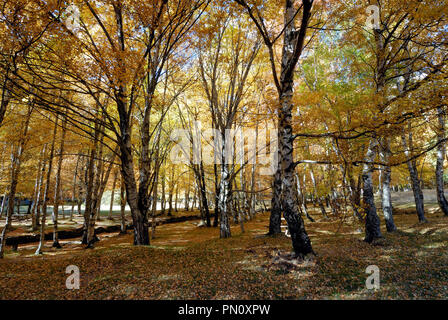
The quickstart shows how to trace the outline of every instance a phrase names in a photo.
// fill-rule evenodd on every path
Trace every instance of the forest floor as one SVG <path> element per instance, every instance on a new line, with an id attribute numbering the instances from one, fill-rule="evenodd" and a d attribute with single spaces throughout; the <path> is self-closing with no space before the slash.
<path id="1" fill-rule="evenodd" d="M 30 216 L 28 215 L 19 215 L 15 214 L 12 219 L 12 228 L 8 233 L 7 237 L 30 235 L 40 231 L 40 226 L 37 231 L 32 231 Z M 83 216 L 78 214 L 74 214 L 71 221 L 67 213 L 63 216 L 59 214 L 58 225 L 58 230 L 73 230 L 82 227 L 84 222 Z M 95 225 L 97 227 L 120 226 L 121 219 L 120 217 L 120 213 L 115 210 L 111 216 L 111 219 L 108 218 L 109 211 L 103 210 Z M 179 218 L 180 217 L 191 217 L 196 216 L 200 217 L 200 213 L 198 211 L 194 212 L 190 211 L 180 210 L 177 212 L 173 212 L 173 217 Z M 50 212 L 47 214 L 46 233 L 52 232 L 54 226 Z M 159 223 L 170 218 L 170 217 L 166 215 L 161 216 L 159 211 L 156 218 L 157 223 Z M 130 216 L 130 211 L 126 211 L 126 223 L 128 224 L 132 223 Z M 0 228 L 4 227 L 6 220 L 7 219 L 3 218 L 0 221 Z"/>
<path id="2" fill-rule="evenodd" d="M 239 225 L 232 225 L 232 238 L 220 240 L 217 228 L 198 228 L 193 221 L 158 226 L 150 247 L 132 247 L 132 235 L 101 234 L 95 249 L 84 249 L 77 239 L 62 241 L 63 249 L 50 249 L 51 241 L 47 241 L 43 256 L 33 256 L 37 244 L 21 245 L 18 252 L 12 252 L 8 246 L 5 258 L 0 261 L 0 299 L 448 299 L 448 221 L 435 206 L 426 205 L 428 224 L 418 224 L 415 212 L 404 204 L 395 207 L 395 221 L 399 231 L 389 234 L 383 229 L 384 239 L 379 245 L 373 246 L 363 242 L 363 226 L 350 218 L 335 217 L 328 219 L 317 219 L 315 223 L 305 222 L 317 256 L 313 262 L 296 265 L 276 263 L 279 252 L 288 254 L 291 250 L 291 240 L 285 236 L 269 237 L 265 235 L 269 221 L 269 213 L 263 213 L 245 224 L 245 233 L 241 233 Z M 80 267 L 80 290 L 68 290 L 65 285 L 67 276 L 65 268 L 71 264 Z M 368 275 L 365 271 L 368 265 L 377 265 L 380 270 L 380 289 L 367 290 L 365 284 Z"/>

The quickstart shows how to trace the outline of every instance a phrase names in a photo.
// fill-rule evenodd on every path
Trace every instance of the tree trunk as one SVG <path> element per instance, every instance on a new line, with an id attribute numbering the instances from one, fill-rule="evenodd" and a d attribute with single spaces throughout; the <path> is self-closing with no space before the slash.
<path id="1" fill-rule="evenodd" d="M 254 143 L 255 147 L 255 152 L 254 157 L 251 168 L 250 190 L 249 201 L 249 214 L 251 218 L 254 218 L 256 213 L 256 207 L 255 188 L 255 184 L 256 164 L 258 156 L 258 122 L 256 123 L 255 132 L 255 139 Z"/>
<path id="2" fill-rule="evenodd" d="M 3 258 L 4 251 L 4 247 L 6 243 L 6 238 L 7 232 L 11 225 L 12 217 L 14 209 L 14 201 L 16 196 L 16 192 L 22 161 L 23 152 L 27 141 L 27 137 L 31 115 L 34 107 L 29 107 L 26 117 L 24 125 L 24 130 L 19 140 L 19 143 L 16 150 L 13 145 L 12 147 L 11 162 L 11 179 L 9 191 L 8 202 L 8 210 L 6 219 L 5 226 L 2 231 L 1 235 L 0 246 L 0 258 Z M 19 200 L 19 209 L 20 207 L 20 198 Z"/>
<path id="3" fill-rule="evenodd" d="M 439 124 L 439 132 L 437 136 L 438 144 L 437 151 L 436 174 L 436 187 L 437 197 L 438 203 L 441 209 L 445 216 L 448 216 L 448 202 L 445 197 L 444 192 L 444 186 L 443 171 L 444 161 L 446 153 L 446 144 L 445 137 L 446 139 L 445 126 L 445 110 L 441 107 L 437 107 L 437 111 Z"/>
<path id="4" fill-rule="evenodd" d="M 5 71 L 3 75 L 4 76 L 4 80 L 2 84 L 2 88 L 0 106 L 0 125 L 3 123 L 4 117 L 10 101 L 12 97 L 11 91 L 9 87 L 10 86 L 9 82 L 11 81 L 9 76 L 11 71 L 9 66 L 7 66 Z"/>
<path id="5" fill-rule="evenodd" d="M 104 164 L 103 155 L 103 143 L 101 139 L 101 143 L 99 153 L 99 164 L 97 170 L 95 186 L 95 198 L 92 204 L 92 208 L 87 235 L 87 248 L 93 248 L 95 242 L 100 240 L 95 236 L 95 224 L 100 214 L 101 204 L 102 197 L 108 181 L 110 174 L 112 170 L 118 148 L 114 151 L 111 157 L 108 162 L 110 163 L 104 174 L 103 170 Z"/>
<path id="6" fill-rule="evenodd" d="M 20 150 L 16 151 L 13 146 L 11 157 L 12 162 L 11 169 L 11 177 L 10 190 L 8 198 L 8 208 L 7 212 L 5 225 L 3 229 L 1 234 L 0 249 L 0 258 L 3 258 L 4 253 L 4 249 L 6 242 L 6 237 L 8 229 L 10 229 L 11 225 L 12 217 L 14 210 L 14 203 L 16 190 L 18 181 L 17 180 L 18 176 L 18 172 L 20 165 L 19 152 Z"/>
<path id="7" fill-rule="evenodd" d="M 280 126 L 280 144 L 281 158 L 282 180 L 282 199 L 281 204 L 284 217 L 287 222 L 289 231 L 291 235 L 292 245 L 297 256 L 303 258 L 308 255 L 313 253 L 311 242 L 305 228 L 303 220 L 299 213 L 294 192 L 294 171 L 295 167 L 293 159 L 293 139 L 291 122 L 292 120 L 292 92 L 293 84 L 292 80 L 289 82 L 284 81 L 284 90 L 281 99 Z"/>
<path id="8" fill-rule="evenodd" d="M 200 166 L 200 186 L 201 198 L 202 202 L 201 204 L 205 214 L 206 222 L 207 227 L 211 227 L 210 212 L 208 204 L 207 196 L 206 191 L 205 176 L 205 172 L 202 160 L 201 159 Z"/>
<path id="9" fill-rule="evenodd" d="M 281 232 L 281 190 L 282 186 L 281 175 L 281 168 L 279 164 L 275 173 L 272 186 L 273 194 L 271 201 L 271 209 L 269 229 L 269 234 L 271 235 L 280 234 Z"/>
<path id="10" fill-rule="evenodd" d="M 3 217 L 5 208 L 6 208 L 7 195 L 6 192 L 3 196 L 1 207 L 0 217 Z"/>
<path id="11" fill-rule="evenodd" d="M 239 208 L 240 210 L 238 210 L 238 218 L 240 226 L 241 232 L 244 233 L 245 233 L 244 224 L 244 219 L 241 211 L 241 208 Z"/>
<path id="12" fill-rule="evenodd" d="M 56 175 L 55 187 L 54 196 L 54 203 L 52 216 L 53 224 L 53 247 L 57 248 L 61 248 L 58 238 L 58 220 L 59 204 L 61 185 L 61 174 L 63 159 L 64 145 L 65 141 L 66 129 L 66 118 L 65 118 L 62 125 L 62 134 L 60 142 L 60 146 L 58 152 L 59 154 Z"/>
<path id="13" fill-rule="evenodd" d="M 94 164 L 96 155 L 97 141 L 98 135 L 99 134 L 95 133 L 95 140 L 93 145 L 91 148 L 88 162 L 87 175 L 87 182 L 86 197 L 84 215 L 84 217 L 83 230 L 84 228 L 81 244 L 88 244 L 87 236 L 92 207 L 94 187 Z M 98 132 L 97 127 L 95 131 Z"/>
<path id="14" fill-rule="evenodd" d="M 348 184 L 349 190 L 349 198 L 353 211 L 355 215 L 359 220 L 363 220 L 362 216 L 359 211 L 360 205 L 361 207 L 360 200 L 360 182 L 363 180 L 360 178 L 358 178 L 358 185 L 355 185 L 355 182 L 353 176 L 352 167 L 351 165 L 347 165 Z"/>
<path id="15" fill-rule="evenodd" d="M 152 198 L 153 198 L 152 202 L 151 217 L 151 239 L 155 239 L 156 225 L 156 214 L 158 198 L 158 194 L 159 176 L 159 169 L 157 166 L 154 179 L 153 194 Z"/>
<path id="16" fill-rule="evenodd" d="M 179 183 L 176 184 L 175 193 L 175 209 L 174 207 L 175 212 L 178 212 L 178 208 L 179 192 Z"/>
<path id="17" fill-rule="evenodd" d="M 165 173 L 163 173 L 161 177 L 161 214 L 163 215 L 165 214 L 166 206 L 166 184 Z"/>
<path id="18" fill-rule="evenodd" d="M 299 176 L 296 174 L 295 174 L 297 190 L 297 194 L 298 202 L 300 205 L 302 210 L 305 215 L 311 222 L 315 222 L 315 220 L 310 216 L 307 208 L 305 204 L 306 200 L 303 192 L 302 187 Z"/>
<path id="19" fill-rule="evenodd" d="M 74 210 L 75 204 L 76 194 L 76 190 L 78 170 L 80 159 L 82 157 L 78 156 L 76 164 L 75 171 L 73 179 L 73 183 L 72 198 L 72 206 L 71 208 L 69 221 L 72 221 L 73 219 Z M 80 195 L 81 194 L 78 194 L 78 198 Z"/>
<path id="20" fill-rule="evenodd" d="M 64 204 L 65 202 L 63 196 L 63 191 L 61 187 L 60 192 L 59 200 L 60 198 L 62 201 L 61 207 L 62 213 L 62 219 L 66 220 L 65 219 L 65 209 Z"/>
<path id="21" fill-rule="evenodd" d="M 53 138 L 50 150 L 49 158 L 49 162 L 46 179 L 45 189 L 43 197 L 42 212 L 42 217 L 40 233 L 40 241 L 35 253 L 37 255 L 43 253 L 42 250 L 44 244 L 45 232 L 45 227 L 47 211 L 47 202 L 50 185 L 52 168 L 53 166 L 53 159 L 57 133 L 57 129 L 58 117 L 56 117 L 53 135 Z"/>
<path id="22" fill-rule="evenodd" d="M 114 177 L 113 182 L 111 194 L 110 208 L 108 218 L 110 220 L 112 220 L 112 216 L 114 200 L 115 190 L 116 183 L 117 181 L 118 173 L 116 170 L 114 173 Z"/>
<path id="23" fill-rule="evenodd" d="M 405 153 L 405 157 L 408 159 L 407 164 L 409 173 L 415 202 L 417 215 L 420 222 L 427 222 L 424 212 L 424 199 L 418 174 L 417 165 L 415 160 L 411 160 L 413 144 L 412 133 L 410 130 L 408 134 L 409 140 L 409 144 L 407 141 L 405 132 L 403 132 L 402 137 L 402 142 L 404 149 Z M 408 129 L 411 130 L 410 123 Z"/>
<path id="24" fill-rule="evenodd" d="M 36 231 L 37 229 L 37 223 L 39 219 L 38 215 L 37 214 L 38 208 L 40 205 L 40 198 L 43 179 L 44 174 L 45 170 L 45 157 L 46 145 L 44 144 L 41 151 L 36 179 L 34 196 L 33 197 L 33 203 L 31 211 L 31 223 L 32 231 Z"/>
<path id="25" fill-rule="evenodd" d="M 248 203 L 247 191 L 247 187 L 246 176 L 244 168 L 244 158 L 242 155 L 241 159 L 240 168 L 240 184 L 241 186 L 240 197 L 239 197 L 241 205 L 240 204 L 242 213 L 239 210 L 239 214 L 240 214 L 247 217 L 247 219 L 251 219 L 249 201 Z M 243 131 L 241 129 L 240 131 L 240 137 L 241 141 L 244 141 Z"/>
<path id="26" fill-rule="evenodd" d="M 214 202 L 214 216 L 213 227 L 217 227 L 219 222 L 219 199 L 220 189 L 219 191 L 220 186 L 219 181 L 217 164 L 215 160 L 214 165 L 214 183 L 215 187 Z"/>
<path id="27" fill-rule="evenodd" d="M 382 183 L 381 193 L 382 201 L 382 209 L 386 224 L 387 232 L 393 232 L 397 230 L 395 224 L 394 224 L 392 203 L 391 200 L 391 191 L 390 187 L 391 179 L 391 168 L 388 164 L 391 153 L 390 148 L 390 143 L 389 138 L 384 138 L 381 143 L 380 158 L 383 164 L 384 163 L 388 165 L 384 166 L 383 165 Z"/>
<path id="28" fill-rule="evenodd" d="M 167 216 L 172 216 L 173 206 L 173 194 L 170 190 L 168 197 L 168 209 Z"/>
<path id="29" fill-rule="evenodd" d="M 372 138 L 369 143 L 368 151 L 367 152 L 365 162 L 363 166 L 362 176 L 363 184 L 363 192 L 364 208 L 366 216 L 365 223 L 365 242 L 371 243 L 376 240 L 383 237 L 380 230 L 380 221 L 378 217 L 374 200 L 373 179 L 372 181 L 373 162 L 376 156 L 375 149 L 377 145 L 377 141 L 376 138 Z"/>
<path id="30" fill-rule="evenodd" d="M 197 191 L 198 190 L 194 189 L 193 194 L 192 204 L 191 209 L 194 210 L 197 206 Z"/>
<path id="31" fill-rule="evenodd" d="M 190 210 L 190 175 L 188 172 L 188 183 L 186 187 L 185 188 L 185 210 L 188 211 Z"/>
<path id="32" fill-rule="evenodd" d="M 224 160 L 221 165 L 221 180 L 220 182 L 218 204 L 220 215 L 220 238 L 227 238 L 231 236 L 230 226 L 229 219 L 229 214 L 231 210 L 231 186 L 230 175 L 228 171 L 228 166 Z"/>
<path id="33" fill-rule="evenodd" d="M 296 256 L 303 258 L 313 253 L 311 242 L 305 229 L 303 220 L 299 213 L 294 190 L 294 176 L 295 164 L 293 160 L 294 138 L 292 131 L 292 122 L 294 71 L 302 52 L 305 40 L 313 2 L 308 0 L 302 0 L 302 19 L 300 28 L 296 31 L 295 20 L 297 11 L 294 6 L 294 1 L 290 0 L 286 0 L 285 4 L 284 27 L 285 25 L 282 55 L 280 79 L 277 85 L 279 96 L 279 144 L 280 150 L 279 157 L 281 173 L 281 201 L 280 205 L 290 233 L 292 243 Z M 278 192 L 274 191 L 274 196 L 279 196 Z M 275 79 L 277 76 L 273 69 Z"/>
<path id="34" fill-rule="evenodd" d="M 175 183 L 174 179 L 175 177 L 175 173 L 174 168 L 171 168 L 171 173 L 169 185 L 168 198 L 168 216 L 172 216 L 173 204 L 173 196 Z"/>
<path id="35" fill-rule="evenodd" d="M 322 214 L 325 219 L 328 219 L 328 216 L 326 212 L 325 207 L 323 203 L 322 199 L 318 193 L 317 184 L 315 177 L 313 168 L 310 165 L 310 175 L 313 187 L 314 194 L 315 200 L 317 203 L 320 209 Z"/>
<path id="36" fill-rule="evenodd" d="M 125 185 L 122 178 L 121 177 L 120 200 L 120 215 L 121 219 L 120 232 L 121 234 L 125 234 L 127 233 L 126 228 L 126 218 L 125 214 L 126 200 L 126 194 Z"/>

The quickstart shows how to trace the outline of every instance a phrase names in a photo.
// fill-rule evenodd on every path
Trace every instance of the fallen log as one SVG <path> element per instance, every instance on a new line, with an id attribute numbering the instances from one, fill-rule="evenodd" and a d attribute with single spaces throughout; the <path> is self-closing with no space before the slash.
<path id="1" fill-rule="evenodd" d="M 6 245 L 15 248 L 20 244 L 26 244 L 35 242 L 39 242 L 40 236 L 37 232 L 37 234 L 23 235 L 8 237 L 6 239 Z M 182 222 L 196 220 L 200 219 L 200 216 L 185 216 L 181 217 L 173 217 L 156 221 L 157 226 L 165 224 L 179 223 Z M 83 227 L 81 227 L 71 230 L 62 230 L 58 231 L 59 239 L 72 239 L 82 237 L 83 233 Z M 106 233 L 120 232 L 121 230 L 120 225 L 115 225 L 111 226 L 102 226 L 95 228 L 95 235 Z M 54 232 L 50 231 L 44 234 L 44 240 L 53 240 L 53 233 Z M 126 225 L 126 230 L 133 230 L 133 225 L 131 224 Z"/>

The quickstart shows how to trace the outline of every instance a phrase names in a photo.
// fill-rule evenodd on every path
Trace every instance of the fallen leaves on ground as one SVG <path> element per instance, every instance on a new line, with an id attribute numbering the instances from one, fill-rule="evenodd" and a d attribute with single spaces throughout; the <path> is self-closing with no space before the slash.
<path id="1" fill-rule="evenodd" d="M 437 213 L 428 214 L 429 224 L 417 224 L 415 215 L 397 214 L 395 218 L 399 231 L 388 235 L 383 229 L 385 238 L 380 245 L 372 246 L 362 241 L 363 234 L 355 222 L 341 224 L 337 219 L 322 219 L 306 225 L 317 256 L 310 262 L 292 261 L 290 239 L 283 236 L 269 237 L 264 235 L 269 221 L 269 214 L 265 212 L 246 224 L 246 232 L 242 235 L 237 224 L 232 227 L 232 238 L 220 240 L 217 228 L 199 228 L 191 221 L 158 227 L 150 247 L 132 247 L 132 235 L 103 236 L 94 250 L 87 250 L 72 241 L 65 244 L 63 251 L 47 247 L 43 256 L 36 257 L 32 255 L 35 248 L 31 245 L 21 248 L 17 253 L 7 252 L 7 257 L 0 262 L 0 299 L 390 299 L 448 299 L 448 293 L 448 219 Z M 81 285 L 79 290 L 67 290 L 65 284 L 67 276 L 65 272 L 67 265 L 77 265 L 80 270 Z M 368 265 L 377 265 L 380 270 L 381 289 L 368 291 L 365 286 L 366 278 L 370 275 L 365 272 Z"/>

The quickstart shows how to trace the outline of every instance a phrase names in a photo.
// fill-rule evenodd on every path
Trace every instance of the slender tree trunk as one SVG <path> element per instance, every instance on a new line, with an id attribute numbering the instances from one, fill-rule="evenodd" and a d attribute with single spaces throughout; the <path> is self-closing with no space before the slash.
<path id="1" fill-rule="evenodd" d="M 201 204 L 205 214 L 206 222 L 207 227 L 211 227 L 210 212 L 208 204 L 207 196 L 206 191 L 205 176 L 205 172 L 202 160 L 201 159 L 200 166 L 200 186 L 201 198 L 202 202 Z"/>
<path id="2" fill-rule="evenodd" d="M 198 207 L 202 221 L 205 223 L 205 213 L 204 208 L 202 204 L 202 194 L 201 190 L 202 190 L 201 186 L 201 182 L 200 173 L 199 169 L 197 169 L 195 185 L 196 184 L 195 188 L 198 190 Z M 199 166 L 196 167 L 199 168 Z"/>
<path id="3" fill-rule="evenodd" d="M 20 167 L 19 151 L 16 151 L 14 147 L 12 148 L 11 159 L 12 163 L 11 168 L 11 175 L 10 192 L 8 198 L 8 208 L 7 212 L 5 225 L 3 229 L 1 234 L 0 249 L 0 258 L 3 258 L 4 253 L 4 249 L 6 242 L 6 238 L 7 232 L 11 227 L 12 217 L 14 210 L 14 202 L 17 184 L 18 172 L 18 167 Z"/>
<path id="4" fill-rule="evenodd" d="M 127 233 L 126 228 L 126 218 L 125 214 L 126 200 L 126 192 L 125 185 L 123 181 L 123 179 L 121 179 L 120 198 L 120 215 L 121 219 L 120 232 L 121 234 L 125 234 Z"/>
<path id="5" fill-rule="evenodd" d="M 17 210 L 17 215 L 20 216 L 20 209 L 21 199 L 19 198 L 20 199 L 15 199 L 15 202 Z"/>
<path id="6" fill-rule="evenodd" d="M 61 207 L 62 213 L 62 219 L 66 220 L 65 219 L 65 208 L 64 206 L 65 202 L 62 187 L 60 190 L 60 194 L 59 199 L 63 200 L 62 201 Z"/>
<path id="7" fill-rule="evenodd" d="M 93 145 L 91 148 L 88 162 L 87 175 L 87 184 L 86 197 L 84 214 L 83 233 L 81 244 L 88 244 L 87 236 L 90 216 L 91 216 L 93 198 L 94 186 L 94 164 L 96 155 L 97 143 L 97 139 L 99 135 L 95 134 L 95 140 Z"/>
<path id="8" fill-rule="evenodd" d="M 276 156 L 273 161 L 277 161 L 277 166 L 276 171 L 274 175 L 272 186 L 271 212 L 270 218 L 269 231 L 268 235 L 275 235 L 281 233 L 281 215 L 282 211 L 281 204 L 282 182 L 282 175 L 281 158 L 280 147 L 276 151 Z M 277 139 L 277 147 L 280 142 L 280 131 L 278 128 Z"/>
<path id="9" fill-rule="evenodd" d="M 37 216 L 37 208 L 39 207 L 40 203 L 40 196 L 43 178 L 45 169 L 44 165 L 45 159 L 45 154 L 46 146 L 45 143 L 41 150 L 40 157 L 38 167 L 38 171 L 36 177 L 34 192 L 33 199 L 33 203 L 31 211 L 31 223 L 32 231 L 38 230 L 37 229 L 37 220 L 39 219 Z"/>
<path id="10" fill-rule="evenodd" d="M 420 222 L 427 222 L 424 211 L 424 199 L 419 177 L 418 176 L 418 172 L 416 162 L 415 160 L 410 160 L 412 153 L 413 144 L 412 133 L 413 132 L 409 131 L 409 144 L 407 141 L 405 132 L 403 132 L 402 137 L 402 142 L 404 149 L 405 153 L 405 157 L 408 159 L 407 164 L 411 182 L 416 208 L 417 215 Z M 409 130 L 411 129 L 409 125 Z"/>
<path id="11" fill-rule="evenodd" d="M 31 222 L 31 228 L 35 227 L 34 226 L 35 218 L 35 205 L 36 201 L 35 200 L 37 195 L 37 191 L 39 180 L 39 175 L 41 170 L 42 162 L 42 151 L 41 151 L 38 163 L 38 168 L 36 174 L 35 182 L 33 192 L 33 194 L 30 200 L 29 210 L 28 214 L 30 214 Z"/>
<path id="12" fill-rule="evenodd" d="M 172 216 L 173 206 L 173 194 L 170 190 L 168 197 L 168 209 L 167 216 Z"/>
<path id="13" fill-rule="evenodd" d="M 66 118 L 65 118 L 62 125 L 62 133 L 59 150 L 58 151 L 59 154 L 57 166 L 55 186 L 54 197 L 54 203 L 52 216 L 53 224 L 53 247 L 57 248 L 61 248 L 58 237 L 58 221 L 59 205 L 61 186 L 61 174 L 63 159 L 64 147 L 66 132 Z"/>
<path id="14" fill-rule="evenodd" d="M 241 231 L 241 233 L 245 233 L 244 222 L 244 218 L 242 214 L 242 210 L 240 204 L 238 207 L 238 220 L 240 225 Z"/>
<path id="15" fill-rule="evenodd" d="M 256 166 L 254 165 L 252 165 L 251 172 L 251 182 L 249 200 L 249 216 L 250 214 L 251 218 L 254 218 L 256 214 L 256 206 L 255 187 L 255 171 Z"/>
<path id="16" fill-rule="evenodd" d="M 176 184 L 175 193 L 175 212 L 178 212 L 178 208 L 179 192 L 179 183 Z"/>
<path id="17" fill-rule="evenodd" d="M 282 186 L 281 175 L 281 168 L 279 163 L 274 176 L 272 187 L 273 193 L 271 201 L 271 209 L 269 229 L 269 234 L 271 235 L 280 234 L 281 232 L 281 190 Z"/>
<path id="18" fill-rule="evenodd" d="M 185 188 L 185 210 L 188 211 L 190 210 L 190 173 L 188 173 L 188 183 L 186 187 Z"/>
<path id="19" fill-rule="evenodd" d="M 387 232 L 393 232 L 397 230 L 395 224 L 394 224 L 392 203 L 391 200 L 391 192 L 390 188 L 391 178 L 391 166 L 387 165 L 383 166 L 382 183 L 381 193 L 382 201 L 382 209 L 386 224 Z M 390 143 L 389 138 L 384 138 L 381 145 L 380 149 L 380 158 L 383 163 L 388 164 L 391 153 L 390 148 Z"/>
<path id="20" fill-rule="evenodd" d="M 241 205 L 240 204 L 241 210 L 242 212 L 238 211 L 239 214 L 243 215 L 243 217 L 245 216 L 249 219 L 251 219 L 250 210 L 247 195 L 247 187 L 246 176 L 244 168 L 244 158 L 242 155 L 241 159 L 240 168 L 240 182 L 241 188 L 240 197 L 239 197 Z M 241 141 L 244 141 L 243 131 L 241 129 L 240 131 L 240 137 Z"/>
<path id="21" fill-rule="evenodd" d="M 255 139 L 254 143 L 255 147 L 255 159 L 253 159 L 251 170 L 250 190 L 249 201 L 249 214 L 252 218 L 255 217 L 256 212 L 255 185 L 256 164 L 258 156 L 258 122 L 256 123 L 255 132 Z"/>
<path id="22" fill-rule="evenodd" d="M 115 190 L 118 174 L 118 173 L 116 170 L 114 173 L 114 177 L 113 182 L 111 194 L 110 208 L 108 218 L 110 220 L 112 220 L 112 216 L 114 201 Z"/>
<path id="23" fill-rule="evenodd" d="M 27 216 L 30 215 L 33 201 L 31 199 L 28 204 L 27 212 L 26 214 Z"/>
<path id="24" fill-rule="evenodd" d="M 359 181 L 360 183 L 362 179 L 358 178 L 358 185 L 356 186 L 354 181 L 352 169 L 351 165 L 348 165 L 347 168 L 348 181 L 349 193 L 349 198 L 353 211 L 355 215 L 359 220 L 363 220 L 362 216 L 359 211 L 360 205 L 361 207 L 360 200 L 360 191 L 359 193 L 360 188 Z"/>
<path id="25" fill-rule="evenodd" d="M 9 87 L 10 78 L 9 76 L 11 72 L 10 68 L 8 65 L 3 75 L 4 76 L 4 80 L 2 84 L 2 88 L 0 106 L 0 125 L 3 123 L 4 117 L 9 104 L 12 97 L 11 91 Z"/>
<path id="26" fill-rule="evenodd" d="M 378 175 L 378 194 L 381 195 L 382 195 L 383 177 L 382 179 L 383 171 L 381 170 L 379 170 Z"/>
<path id="27" fill-rule="evenodd" d="M 161 177 L 161 214 L 163 215 L 165 214 L 166 206 L 166 187 L 165 189 L 166 184 L 165 173 L 163 173 Z"/>
<path id="28" fill-rule="evenodd" d="M 169 185 L 168 198 L 168 216 L 172 216 L 173 204 L 173 197 L 175 181 L 174 180 L 175 176 L 175 172 L 173 168 L 171 168 L 171 173 Z"/>
<path id="29" fill-rule="evenodd" d="M 366 231 L 365 242 L 371 243 L 376 240 L 383 237 L 380 230 L 380 222 L 374 201 L 374 197 L 373 182 L 372 177 L 373 163 L 376 154 L 375 149 L 377 146 L 377 142 L 376 138 L 372 138 L 370 141 L 368 150 L 366 156 L 365 162 L 363 166 L 362 176 L 363 182 L 363 192 L 364 208 L 366 215 L 365 224 L 366 228 L 365 233 Z"/>
<path id="30" fill-rule="evenodd" d="M 156 170 L 154 179 L 153 194 L 153 198 L 151 214 L 151 239 L 155 239 L 156 225 L 156 215 L 158 198 L 158 194 L 159 176 L 159 170 L 157 167 Z"/>
<path id="31" fill-rule="evenodd" d="M 322 214 L 325 219 L 328 219 L 328 216 L 325 209 L 322 199 L 318 193 L 317 184 L 315 177 L 313 168 L 310 165 L 310 175 L 313 187 L 314 193 L 314 197 L 320 209 Z"/>
<path id="32" fill-rule="evenodd" d="M 103 146 L 101 141 L 99 156 L 99 160 L 100 162 L 98 166 L 95 185 L 95 198 L 92 204 L 92 210 L 90 214 L 88 229 L 87 234 L 87 248 L 93 248 L 95 242 L 100 240 L 95 236 L 95 224 L 97 219 L 100 214 L 101 204 L 102 197 L 111 173 L 115 159 L 118 148 L 114 151 L 111 158 L 108 162 L 110 163 L 105 173 L 103 170 L 103 155 L 102 148 Z"/>
<path id="33" fill-rule="evenodd" d="M 439 124 L 439 132 L 437 136 L 438 144 L 437 151 L 436 174 L 436 188 L 438 204 L 445 216 L 448 216 L 448 202 L 445 197 L 444 190 L 444 184 L 443 173 L 444 161 L 446 153 L 446 144 L 445 137 L 446 139 L 445 126 L 445 110 L 441 107 L 437 107 L 437 111 Z"/>
<path id="34" fill-rule="evenodd" d="M 2 199 L 2 203 L 0 209 L 0 218 L 2 218 L 4 213 L 4 209 L 7 190 L 6 185 L 5 187 Z M 0 175 L 1 173 L 2 177 L 5 173 L 5 162 L 4 159 L 1 163 Z M 2 153 L 5 153 L 7 148 L 7 147 L 5 144 L 2 151 Z"/>
<path id="35" fill-rule="evenodd" d="M 78 156 L 75 169 L 73 180 L 72 200 L 72 206 L 71 208 L 69 221 L 72 221 L 73 219 L 74 209 L 75 205 L 76 193 L 77 187 L 76 189 L 77 183 L 77 179 L 79 164 L 81 156 Z M 78 198 L 80 195 L 81 194 L 78 194 Z"/>
<path id="36" fill-rule="evenodd" d="M 83 215 L 82 210 L 82 203 L 85 201 L 83 193 L 83 188 L 80 183 L 78 191 L 77 208 L 78 215 L 81 216 Z"/>
<path id="37" fill-rule="evenodd" d="M 0 217 L 3 217 L 5 208 L 6 208 L 7 196 L 6 191 L 5 194 L 3 196 L 1 207 Z"/>
<path id="38" fill-rule="evenodd" d="M 193 211 L 196 208 L 197 194 L 196 188 L 194 188 L 193 193 L 191 208 Z"/>
<path id="39" fill-rule="evenodd" d="M 297 192 L 298 200 L 300 204 L 302 210 L 305 215 L 311 222 L 315 222 L 315 220 L 310 216 L 307 208 L 305 204 L 305 198 L 302 189 L 299 176 L 296 173 L 295 175 L 297 187 Z"/>
<path id="40" fill-rule="evenodd" d="M 215 186 L 214 205 L 214 216 L 213 227 L 217 227 L 219 222 L 219 199 L 220 189 L 219 191 L 220 186 L 218 174 L 218 169 L 216 161 L 214 163 L 214 182 Z"/>
<path id="41" fill-rule="evenodd" d="M 11 225 L 14 208 L 14 201 L 16 196 L 16 192 L 20 171 L 21 169 L 23 152 L 27 141 L 27 137 L 28 133 L 30 120 L 33 109 L 33 107 L 29 107 L 26 117 L 24 125 L 24 130 L 19 140 L 19 143 L 16 149 L 12 146 L 11 163 L 11 181 L 9 189 L 7 218 L 6 219 L 5 226 L 2 231 L 1 235 L 0 246 L 0 258 L 3 258 L 4 251 L 4 247 L 6 243 L 6 237 L 8 229 L 10 229 Z M 20 209 L 20 198 L 19 200 L 19 211 Z"/>
<path id="42" fill-rule="evenodd" d="M 219 190 L 220 190 L 218 201 L 218 205 L 220 214 L 220 238 L 227 238 L 231 236 L 230 226 L 229 219 L 229 214 L 231 210 L 231 188 L 230 175 L 228 171 L 228 166 L 224 160 L 221 166 L 221 179 L 220 186 Z"/>
<path id="43" fill-rule="evenodd" d="M 42 196 L 44 183 L 45 173 L 47 163 L 47 159 L 45 154 L 46 150 L 43 156 L 44 156 L 42 169 L 41 171 L 39 185 L 36 201 L 36 206 L 35 223 L 35 227 L 32 231 L 36 231 L 40 225 L 41 208 L 42 206 L 43 201 Z M 45 150 L 47 146 L 47 144 L 46 143 L 44 146 Z"/>
<path id="44" fill-rule="evenodd" d="M 58 118 L 56 116 L 54 129 L 53 134 L 53 138 L 50 150 L 49 158 L 49 162 L 47 174 L 46 179 L 45 189 L 43 197 L 42 212 L 42 217 L 40 233 L 40 241 L 35 253 L 36 255 L 44 253 L 42 251 L 44 243 L 45 235 L 45 227 L 47 211 L 47 202 L 50 185 L 52 168 L 53 166 L 53 159 L 57 133 L 57 128 Z"/>

